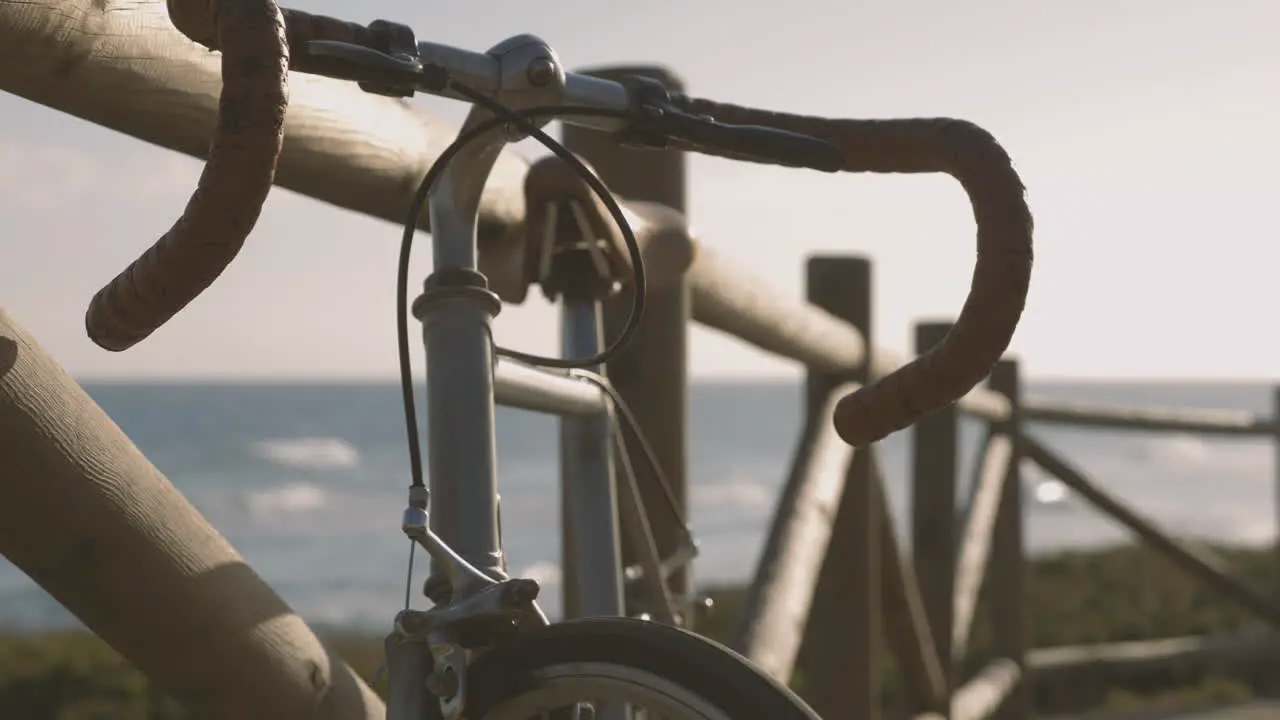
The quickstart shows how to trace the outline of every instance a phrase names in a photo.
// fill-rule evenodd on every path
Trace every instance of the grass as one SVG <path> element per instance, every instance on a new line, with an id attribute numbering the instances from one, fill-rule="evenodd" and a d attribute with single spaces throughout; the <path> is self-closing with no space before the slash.
<path id="1" fill-rule="evenodd" d="M 1030 633 L 1036 647 L 1250 630 L 1257 623 L 1248 613 L 1215 594 L 1154 553 L 1131 546 L 1100 551 L 1064 553 L 1035 559 L 1028 567 L 1028 597 L 1032 618 Z M 0 718 L 68 720 L 172 720 L 187 717 L 180 708 L 94 635 L 83 632 L 0 635 Z M 1073 684 L 1068 688 L 1036 688 L 1038 710 L 1048 713 L 1096 709 L 1181 708 L 1235 701 L 1272 691 L 1265 672 L 1223 668 L 1205 671 L 1165 668 L 1099 682 Z M 1280 565 L 1271 550 L 1218 549 L 1234 575 L 1266 593 L 1280 586 Z M 334 650 L 367 678 L 382 659 L 380 639 L 338 635 L 326 638 Z M 710 637 L 725 641 L 741 606 L 741 591 L 726 588 L 713 591 L 718 608 L 699 630 Z M 990 620 L 980 607 L 974 629 L 968 671 L 978 668 L 989 656 Z M 885 659 L 885 701 L 891 708 L 900 705 L 900 685 L 891 659 Z M 803 657 L 798 690 L 803 693 Z"/>

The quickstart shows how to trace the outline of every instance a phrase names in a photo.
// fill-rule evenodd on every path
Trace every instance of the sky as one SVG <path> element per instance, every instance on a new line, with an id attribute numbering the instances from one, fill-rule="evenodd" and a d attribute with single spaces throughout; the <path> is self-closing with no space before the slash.
<path id="1" fill-rule="evenodd" d="M 1033 377 L 1273 379 L 1280 373 L 1280 335 L 1273 335 L 1269 299 L 1279 270 L 1280 96 L 1275 80 L 1280 63 L 1280 1 L 1084 0 L 1033 3 L 1015 0 L 861 2 L 854 0 L 648 0 L 628 3 L 573 0 L 440 2 L 299 0 L 290 6 L 365 22 L 381 16 L 411 24 L 420 38 L 482 50 L 510 35 L 530 31 L 550 41 L 568 67 L 655 61 L 678 70 L 692 94 L 741 104 L 835 117 L 954 116 L 984 125 L 1006 146 L 1027 186 L 1036 224 L 1036 260 L 1028 305 L 1011 348 Z M 396 371 L 393 294 L 398 228 L 276 188 L 243 254 L 216 284 L 155 335 L 125 353 L 104 352 L 84 337 L 83 312 L 89 297 L 173 223 L 195 183 L 201 163 L 0 92 L 0 302 L 74 375 L 84 378 L 394 378 Z M 959 185 L 944 176 L 835 176 L 693 158 L 688 212 L 703 241 L 792 296 L 801 297 L 804 258 L 813 253 L 859 253 L 873 258 L 875 344 L 900 351 L 909 348 L 913 321 L 954 317 L 968 289 L 974 249 L 973 217 Z M 713 331 L 694 328 L 690 371 L 698 378 L 786 377 L 799 369 Z M 556 310 L 536 299 L 504 310 L 495 326 L 500 344 L 552 354 L 559 343 Z M 466 111 L 461 104 L 425 97 L 417 105 L 456 122 Z M 430 253 L 423 235 L 413 284 L 430 270 Z"/>

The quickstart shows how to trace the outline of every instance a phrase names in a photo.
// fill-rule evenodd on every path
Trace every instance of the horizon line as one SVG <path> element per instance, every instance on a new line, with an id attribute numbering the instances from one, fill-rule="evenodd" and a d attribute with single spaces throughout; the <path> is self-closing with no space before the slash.
<path id="1" fill-rule="evenodd" d="M 359 375 L 309 376 L 189 375 L 160 375 L 149 376 L 72 376 L 77 383 L 103 385 L 178 385 L 182 384 L 233 385 L 368 385 L 399 384 L 400 377 L 392 375 L 365 376 Z M 1170 384 L 1197 385 L 1280 385 L 1276 378 L 1248 377 L 1200 377 L 1151 375 L 1141 376 L 1075 376 L 1048 374 L 1047 375 L 1025 375 L 1023 380 L 1040 384 L 1086 384 L 1165 385 Z M 799 373 L 792 375 L 769 374 L 765 375 L 690 376 L 688 380 L 690 384 L 713 385 L 788 385 L 803 381 L 805 375 Z M 415 376 L 414 385 L 425 385 L 425 379 Z"/>

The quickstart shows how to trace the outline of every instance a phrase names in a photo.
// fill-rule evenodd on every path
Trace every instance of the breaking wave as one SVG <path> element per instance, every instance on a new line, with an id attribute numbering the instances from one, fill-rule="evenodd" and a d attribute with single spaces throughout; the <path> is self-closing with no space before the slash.
<path id="1" fill-rule="evenodd" d="M 332 470 L 352 468 L 360 464 L 360 452 L 350 443 L 340 438 L 324 437 L 305 437 L 303 438 L 283 438 L 262 440 L 253 445 L 253 454 L 272 463 L 297 469 Z"/>
<path id="2" fill-rule="evenodd" d="M 321 508 L 328 504 L 328 496 L 324 490 L 310 483 L 301 482 L 249 493 L 246 500 L 250 513 L 256 518 L 274 518 L 307 512 Z"/>

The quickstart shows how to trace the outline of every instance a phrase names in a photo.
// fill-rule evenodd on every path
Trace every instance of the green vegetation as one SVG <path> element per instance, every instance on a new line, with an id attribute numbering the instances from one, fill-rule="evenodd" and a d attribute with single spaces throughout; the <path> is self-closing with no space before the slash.
<path id="1" fill-rule="evenodd" d="M 1168 562 L 1146 550 L 1128 547 L 1096 552 L 1073 552 L 1039 559 L 1030 565 L 1028 583 L 1034 645 L 1040 647 L 1249 630 L 1258 625 L 1248 613 L 1208 590 Z M 167 720 L 186 717 L 183 712 L 107 646 L 91 634 L 70 632 L 33 635 L 0 635 L 0 717 L 31 720 Z M 1265 670 L 1222 666 L 1209 670 L 1167 668 L 1131 673 L 1122 678 L 1074 680 L 1066 688 L 1036 687 L 1037 705 L 1045 712 L 1076 711 L 1091 708 L 1125 709 L 1154 706 L 1183 707 L 1232 701 L 1277 690 L 1267 686 Z M 1280 587 L 1280 565 L 1271 551 L 1220 550 L 1236 576 L 1264 592 Z M 330 636 L 330 645 L 365 677 L 371 676 L 380 659 L 380 640 L 359 637 Z M 716 591 L 717 610 L 700 630 L 713 638 L 724 640 L 731 628 L 742 596 L 735 590 Z M 990 619 L 981 610 L 974 628 L 972 657 L 966 666 L 973 672 L 989 655 Z M 901 692 L 891 659 L 885 661 L 885 701 L 897 706 Z M 803 666 L 797 688 L 803 693 Z"/>

